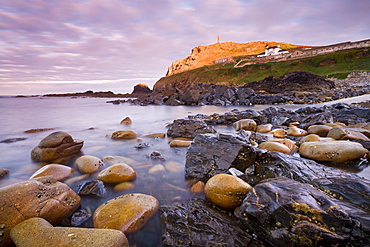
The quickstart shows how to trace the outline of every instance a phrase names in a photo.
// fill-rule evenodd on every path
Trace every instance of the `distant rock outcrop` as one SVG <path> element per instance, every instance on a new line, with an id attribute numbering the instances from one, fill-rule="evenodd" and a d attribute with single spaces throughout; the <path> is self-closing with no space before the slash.
<path id="1" fill-rule="evenodd" d="M 133 90 L 132 94 L 143 93 L 151 93 L 152 91 L 148 86 L 148 85 L 140 83 L 141 84 L 136 84 L 138 85 L 134 86 L 134 90 Z"/>

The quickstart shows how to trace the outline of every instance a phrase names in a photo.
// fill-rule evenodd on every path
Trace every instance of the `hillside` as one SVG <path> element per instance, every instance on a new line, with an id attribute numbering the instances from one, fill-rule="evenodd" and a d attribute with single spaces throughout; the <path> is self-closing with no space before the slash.
<path id="1" fill-rule="evenodd" d="M 266 46 L 277 46 L 279 45 L 281 49 L 290 49 L 300 47 L 302 47 L 298 45 L 294 45 L 280 42 L 276 42 L 260 41 L 261 42 L 238 43 L 231 42 L 217 43 L 205 46 L 199 46 L 192 49 L 191 54 L 187 58 L 175 60 L 172 64 L 168 69 L 166 76 L 177 74 L 182 72 L 194 69 L 207 65 L 213 65 L 215 60 L 220 58 L 232 56 L 233 57 L 252 55 L 260 53 L 264 51 Z"/>
<path id="2" fill-rule="evenodd" d="M 324 77 L 342 79 L 346 77 L 350 72 L 357 71 L 370 71 L 370 53 L 369 48 L 359 48 L 357 49 L 350 49 L 312 57 L 288 61 L 261 63 L 246 65 L 244 67 L 234 68 L 235 63 L 209 65 L 161 78 L 154 86 L 154 91 L 157 92 L 163 91 L 166 85 L 170 85 L 179 89 L 189 87 L 198 83 L 203 83 L 207 84 L 211 83 L 238 86 L 255 81 L 260 81 L 269 76 L 278 77 L 290 72 L 301 71 L 310 72 Z"/>

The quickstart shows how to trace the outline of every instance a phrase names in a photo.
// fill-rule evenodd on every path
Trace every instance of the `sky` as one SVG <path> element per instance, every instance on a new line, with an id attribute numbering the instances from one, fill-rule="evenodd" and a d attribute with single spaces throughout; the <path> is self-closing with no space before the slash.
<path id="1" fill-rule="evenodd" d="M 222 42 L 230 42 L 245 43 L 255 41 L 275 41 L 301 45 L 327 45 L 344 42 L 370 39 L 370 0 L 364 0 L 0 0 L 0 95 L 22 95 L 53 93 L 95 91 L 112 91 L 116 93 L 132 92 L 134 84 L 145 83 L 152 89 L 153 84 L 166 74 L 167 68 L 175 60 L 189 56 L 192 48 L 216 43 L 219 34 Z"/>

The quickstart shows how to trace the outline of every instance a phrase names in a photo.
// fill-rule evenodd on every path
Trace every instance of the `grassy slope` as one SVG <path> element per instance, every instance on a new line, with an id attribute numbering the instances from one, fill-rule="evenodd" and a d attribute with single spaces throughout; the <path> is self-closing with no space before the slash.
<path id="1" fill-rule="evenodd" d="M 255 81 L 260 81 L 269 76 L 278 77 L 290 72 L 297 71 L 304 71 L 313 73 L 322 76 L 334 77 L 340 79 L 344 79 L 351 71 L 370 71 L 370 51 L 364 47 L 360 49 L 354 49 L 336 52 L 298 60 L 290 61 L 274 62 L 259 64 L 248 65 L 242 68 L 233 68 L 233 64 L 218 65 L 206 66 L 167 77 L 163 77 L 156 83 L 158 87 L 168 84 L 174 85 L 181 88 L 182 87 L 193 85 L 197 83 L 211 83 L 233 85 L 239 85 Z"/>

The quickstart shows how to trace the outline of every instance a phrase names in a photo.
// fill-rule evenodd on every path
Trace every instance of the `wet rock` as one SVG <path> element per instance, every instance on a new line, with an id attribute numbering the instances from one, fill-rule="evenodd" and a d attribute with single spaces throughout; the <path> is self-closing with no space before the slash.
<path id="1" fill-rule="evenodd" d="M 171 146 L 169 147 L 189 147 L 191 145 L 192 141 L 182 140 L 172 140 L 169 145 Z"/>
<path id="2" fill-rule="evenodd" d="M 360 132 L 353 130 L 355 129 L 345 128 L 333 128 L 328 132 L 327 136 L 333 138 L 337 140 L 357 140 L 370 141 L 370 139 L 366 136 Z"/>
<path id="3" fill-rule="evenodd" d="M 370 218 L 367 212 L 335 199 L 307 184 L 303 184 L 290 179 L 281 177 L 282 178 L 270 179 L 263 181 L 255 186 L 245 199 L 240 207 L 235 210 L 235 214 L 245 225 L 248 229 L 266 240 L 273 246 L 333 246 L 337 245 L 350 246 L 365 246 L 370 244 L 368 237 L 370 233 Z"/>
<path id="4" fill-rule="evenodd" d="M 298 149 L 298 148 L 294 141 L 284 138 L 286 139 L 272 139 L 268 141 L 271 142 L 277 142 L 282 144 L 289 148 L 291 152 L 297 151 Z M 271 151 L 275 151 L 273 150 L 268 150 Z"/>
<path id="5" fill-rule="evenodd" d="M 98 180 L 94 180 L 90 181 L 85 181 L 79 185 L 78 192 L 76 192 L 80 195 L 95 195 L 99 197 L 104 197 L 108 194 L 107 193 L 106 189 L 102 181 Z"/>
<path id="6" fill-rule="evenodd" d="M 175 173 L 179 173 L 184 171 L 184 165 L 180 163 L 174 161 L 170 161 L 165 164 L 166 171 L 167 169 L 170 172 Z"/>
<path id="7" fill-rule="evenodd" d="M 69 216 L 79 205 L 81 200 L 77 194 L 66 185 L 57 181 L 51 177 L 42 177 L 29 180 L 0 188 L 0 200 L 1 204 L 0 211 L 0 222 L 2 234 L 0 236 L 1 243 L 4 247 L 11 243 L 10 234 L 10 230 L 19 223 L 27 219 L 34 217 L 41 217 L 47 220 L 52 224 L 59 224 L 64 218 Z"/>
<path id="8" fill-rule="evenodd" d="M 166 170 L 164 166 L 160 164 L 156 164 L 158 165 L 155 165 L 148 170 L 149 175 L 150 174 L 154 174 L 158 173 L 163 172 Z"/>
<path id="9" fill-rule="evenodd" d="M 92 215 L 85 210 L 83 209 L 79 209 L 74 212 L 73 213 L 68 219 L 64 219 L 61 224 L 63 225 L 61 226 L 73 227 L 82 225 L 85 221 L 86 222 L 91 216 Z"/>
<path id="10" fill-rule="evenodd" d="M 135 84 L 132 94 L 141 94 L 152 93 L 152 91 L 148 86 L 148 85 L 141 83 L 140 83 L 136 85 Z"/>
<path id="11" fill-rule="evenodd" d="M 155 133 L 151 134 L 145 135 L 145 137 L 156 138 L 165 138 L 166 136 L 166 134 L 164 133 Z"/>
<path id="12" fill-rule="evenodd" d="M 73 174 L 75 171 L 74 169 L 68 166 L 57 164 L 49 164 L 44 166 L 31 175 L 30 179 L 45 176 L 50 176 L 54 178 L 54 179 L 58 181 L 62 181 Z"/>
<path id="13" fill-rule="evenodd" d="M 299 153 L 303 156 L 312 159 L 316 161 L 335 162 L 345 162 L 360 159 L 368 152 L 360 143 L 347 141 L 334 141 L 330 142 L 306 142 L 302 143 L 299 149 Z"/>
<path id="14" fill-rule="evenodd" d="M 111 138 L 114 139 L 135 139 L 137 136 L 135 132 L 131 131 L 116 131 L 112 133 Z"/>
<path id="15" fill-rule="evenodd" d="M 165 159 L 159 151 L 153 151 L 149 156 L 151 159 L 156 160 L 160 160 L 164 161 Z"/>
<path id="16" fill-rule="evenodd" d="M 97 178 L 102 181 L 108 183 L 119 183 L 129 181 L 135 179 L 137 174 L 135 170 L 130 166 L 124 163 L 120 163 L 113 165 L 103 170 L 99 173 Z"/>
<path id="17" fill-rule="evenodd" d="M 323 142 L 334 141 L 336 140 L 330 137 L 320 137 L 319 135 L 315 134 L 310 134 L 306 136 L 305 136 L 302 138 L 300 140 L 301 143 L 306 142 L 314 142 L 319 141 Z"/>
<path id="18" fill-rule="evenodd" d="M 321 137 L 326 137 L 328 133 L 332 128 L 332 127 L 325 125 L 313 125 L 308 128 L 308 134 L 315 134 Z"/>
<path id="19" fill-rule="evenodd" d="M 11 237 L 17 247 L 28 247 L 51 246 L 74 246 L 117 247 L 129 246 L 128 240 L 122 232 L 116 230 L 106 229 L 77 228 L 75 227 L 53 227 L 47 220 L 40 218 L 33 218 L 26 220 L 14 227 L 11 232 Z"/>
<path id="20" fill-rule="evenodd" d="M 221 244 L 224 246 L 240 246 L 261 247 L 265 246 L 260 240 L 254 239 L 251 235 L 246 232 L 244 227 L 240 225 L 237 219 L 224 212 L 221 211 L 214 208 L 208 203 L 202 199 L 194 198 L 189 200 L 186 204 L 165 205 L 160 207 L 160 218 L 164 225 L 163 242 L 164 246 L 216 246 Z"/>
<path id="21" fill-rule="evenodd" d="M 248 183 L 237 177 L 227 174 L 217 174 L 208 180 L 205 186 L 204 191 L 207 199 L 217 206 L 223 209 L 228 210 L 232 210 L 239 206 L 242 202 L 246 195 L 252 188 Z"/>
<path id="22" fill-rule="evenodd" d="M 138 230 L 146 224 L 146 223 L 157 210 L 159 204 L 156 198 L 152 196 L 138 193 L 128 194 L 120 196 L 106 202 L 98 207 L 94 213 L 93 219 L 95 228 L 114 229 L 120 230 L 124 233 L 132 233 Z"/>
<path id="23" fill-rule="evenodd" d="M 250 131 L 256 131 L 257 127 L 257 125 L 255 121 L 251 119 L 242 119 L 232 124 L 232 125 L 236 131 L 243 129 L 243 130 Z"/>
<path id="24" fill-rule="evenodd" d="M 199 134 L 211 133 L 215 133 L 216 132 L 213 128 L 213 127 L 207 125 L 204 121 L 200 120 L 188 119 L 176 119 L 178 120 L 174 120 L 172 124 L 170 124 L 167 132 L 167 136 L 175 138 L 180 137 L 189 138 L 193 138 Z"/>
<path id="25" fill-rule="evenodd" d="M 38 128 L 36 129 L 30 129 L 23 132 L 26 133 L 33 133 L 42 132 L 46 131 L 55 130 L 55 128 Z"/>
<path id="26" fill-rule="evenodd" d="M 293 127 L 291 127 L 287 129 L 286 134 L 290 136 L 293 136 L 298 137 L 307 135 L 307 131 L 306 131 L 295 126 Z"/>
<path id="27" fill-rule="evenodd" d="M 285 145 L 281 143 L 277 142 L 272 142 L 268 141 L 270 142 L 264 142 L 258 145 L 258 148 L 263 149 L 265 149 L 269 151 L 275 151 L 283 153 L 291 153 L 291 149 L 289 148 Z"/>
<path id="28" fill-rule="evenodd" d="M 120 124 L 127 125 L 131 125 L 132 123 L 132 121 L 130 117 L 125 117 L 120 123 Z"/>
<path id="29" fill-rule="evenodd" d="M 104 162 L 99 158 L 94 156 L 89 155 L 85 155 L 76 159 L 74 163 L 77 168 L 81 173 L 85 173 L 89 174 L 94 173 L 100 170 L 104 166 Z"/>
<path id="30" fill-rule="evenodd" d="M 2 178 L 8 175 L 10 172 L 8 169 L 0 168 L 0 178 Z"/>
<path id="31" fill-rule="evenodd" d="M 32 149 L 31 154 L 31 158 L 36 161 L 43 161 L 47 162 L 52 161 L 57 159 L 75 154 L 79 152 L 83 145 L 83 141 L 75 140 L 68 133 L 64 132 L 54 132 L 43 139 L 37 146 Z"/>
<path id="32" fill-rule="evenodd" d="M 135 184 L 131 182 L 121 182 L 123 183 L 116 184 L 113 189 L 114 191 L 119 192 L 130 190 L 131 190 L 135 188 Z"/>
<path id="33" fill-rule="evenodd" d="M 262 125 L 258 125 L 256 129 L 257 132 L 264 133 L 270 132 L 272 128 L 272 124 L 266 124 Z"/>
<path id="34" fill-rule="evenodd" d="M 25 140 L 28 138 L 8 138 L 10 139 L 5 139 L 1 141 L 0 142 L 1 143 L 12 143 Z"/>
<path id="35" fill-rule="evenodd" d="M 273 137 L 281 138 L 285 138 L 286 137 L 286 133 L 287 133 L 285 129 L 279 128 L 280 129 L 276 129 L 270 132 L 273 134 Z"/>
<path id="36" fill-rule="evenodd" d="M 204 192 L 205 184 L 203 181 L 199 181 L 195 183 L 191 186 L 190 191 L 193 193 L 200 193 Z"/>
<path id="37" fill-rule="evenodd" d="M 222 133 L 216 134 L 206 134 L 198 135 L 188 149 L 186 156 L 185 173 L 187 177 L 200 178 L 198 179 L 209 178 L 220 173 L 225 173 L 230 167 L 234 167 L 240 170 L 243 170 L 250 165 L 249 160 L 254 161 L 257 152 L 256 149 L 249 145 L 249 137 L 243 129 L 237 133 L 233 134 L 226 134 Z"/>
<path id="38" fill-rule="evenodd" d="M 138 145 L 134 146 L 136 149 L 142 149 L 147 148 L 151 146 L 151 144 L 147 143 L 139 143 Z"/>

